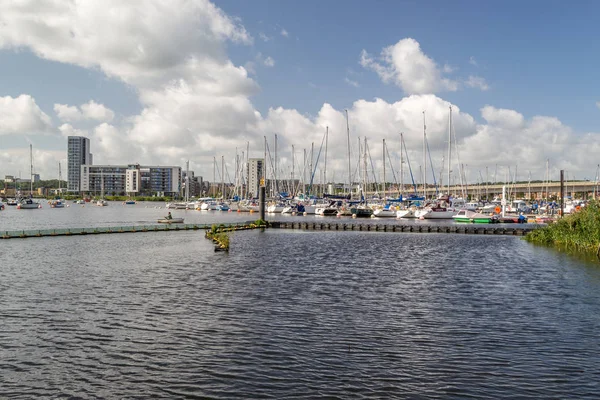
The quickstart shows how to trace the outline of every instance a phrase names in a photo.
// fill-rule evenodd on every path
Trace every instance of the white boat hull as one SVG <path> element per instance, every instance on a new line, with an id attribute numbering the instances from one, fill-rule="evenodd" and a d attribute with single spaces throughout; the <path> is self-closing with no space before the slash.
<path id="1" fill-rule="evenodd" d="M 379 218 L 386 217 L 396 217 L 396 212 L 395 210 L 387 209 L 376 209 L 378 210 L 374 210 L 373 215 L 376 217 L 381 217 Z"/>
<path id="2" fill-rule="evenodd" d="M 399 218 L 416 218 L 415 211 L 416 210 L 409 209 L 405 209 L 403 210 L 398 210 L 396 213 L 396 217 Z"/>
<path id="3" fill-rule="evenodd" d="M 415 213 L 416 218 L 431 219 L 452 219 L 453 217 L 457 212 L 458 211 L 452 210 L 439 211 L 427 210 L 420 210 Z"/>

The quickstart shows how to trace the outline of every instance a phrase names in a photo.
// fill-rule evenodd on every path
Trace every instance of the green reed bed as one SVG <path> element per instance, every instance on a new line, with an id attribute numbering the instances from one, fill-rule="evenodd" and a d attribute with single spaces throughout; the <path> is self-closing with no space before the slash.
<path id="1" fill-rule="evenodd" d="M 597 201 L 593 201 L 574 214 L 569 215 L 544 228 L 534 230 L 526 235 L 525 238 L 529 242 L 537 244 L 558 247 L 567 251 L 586 252 L 595 252 L 600 255 L 600 205 Z"/>

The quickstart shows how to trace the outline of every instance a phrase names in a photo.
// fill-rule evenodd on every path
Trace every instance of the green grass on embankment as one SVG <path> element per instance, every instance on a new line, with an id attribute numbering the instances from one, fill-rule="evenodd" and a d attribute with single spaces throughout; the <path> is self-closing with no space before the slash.
<path id="1" fill-rule="evenodd" d="M 563 250 L 588 253 L 591 252 L 598 252 L 600 244 L 600 203 L 596 201 L 592 201 L 576 213 L 569 215 L 546 227 L 538 229 L 528 233 L 524 238 L 529 242 L 542 245 L 557 247 Z"/>

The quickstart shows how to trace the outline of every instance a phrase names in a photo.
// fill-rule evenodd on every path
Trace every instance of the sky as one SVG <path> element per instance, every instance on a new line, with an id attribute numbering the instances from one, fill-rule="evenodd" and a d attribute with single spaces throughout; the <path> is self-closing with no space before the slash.
<path id="1" fill-rule="evenodd" d="M 345 114 L 348 110 L 353 175 L 358 164 L 358 142 L 367 139 L 369 180 L 382 181 L 384 138 L 391 158 L 386 161 L 388 182 L 393 168 L 399 181 L 401 131 L 414 176 L 423 165 L 424 118 L 429 149 L 427 181 L 447 183 L 448 163 L 455 184 L 462 167 L 470 184 L 485 180 L 518 180 L 556 178 L 562 168 L 570 179 L 597 179 L 600 149 L 600 100 L 597 67 L 600 56 L 599 2 L 589 1 L 422 2 L 418 1 L 256 1 L 156 0 L 125 2 L 118 0 L 8 0 L 0 3 L 0 175 L 29 176 L 29 144 L 33 146 L 34 169 L 44 179 L 57 178 L 59 161 L 66 177 L 67 135 L 89 136 L 95 164 L 185 165 L 211 181 L 215 162 L 226 161 L 226 181 L 234 181 L 236 156 L 264 157 L 264 137 L 273 158 L 277 134 L 277 175 L 289 177 L 303 168 L 304 150 L 309 158 L 312 143 L 320 180 L 327 160 L 327 181 L 348 182 L 348 141 Z M 328 128 L 327 151 L 316 158 Z M 449 135 L 450 105 L 452 109 L 453 132 Z M 447 163 L 449 136 L 453 155 Z"/>

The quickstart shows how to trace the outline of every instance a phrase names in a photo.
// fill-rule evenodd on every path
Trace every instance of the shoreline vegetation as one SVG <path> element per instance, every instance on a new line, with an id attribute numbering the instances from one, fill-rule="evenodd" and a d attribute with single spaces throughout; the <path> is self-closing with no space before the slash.
<path id="1" fill-rule="evenodd" d="M 528 242 L 540 245 L 550 246 L 562 250 L 581 253 L 594 254 L 600 259 L 600 203 L 597 201 L 591 201 L 587 205 L 577 212 L 567 216 L 546 227 L 534 230 L 526 235 L 525 238 Z"/>
<path id="2" fill-rule="evenodd" d="M 205 236 L 207 239 L 212 240 L 215 245 L 215 251 L 224 251 L 229 252 L 230 238 L 229 233 L 241 229 L 238 227 L 228 227 L 223 224 L 219 225 L 215 224 L 211 226 L 211 229 L 206 231 Z M 267 228 L 269 223 L 263 220 L 259 219 L 243 227 L 242 229 L 246 229 Z"/>

